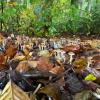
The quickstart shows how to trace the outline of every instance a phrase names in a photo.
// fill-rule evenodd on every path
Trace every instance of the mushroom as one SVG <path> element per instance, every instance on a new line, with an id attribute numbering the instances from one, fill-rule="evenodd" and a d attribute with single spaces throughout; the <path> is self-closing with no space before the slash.
<path id="1" fill-rule="evenodd" d="M 21 49 L 22 52 L 25 48 L 25 46 L 21 44 L 20 43 Z"/>
<path id="2" fill-rule="evenodd" d="M 56 49 L 58 50 L 54 50 L 54 53 L 56 60 L 61 60 L 61 53 L 60 49 Z"/>
<path id="3" fill-rule="evenodd" d="M 2 45 L 2 47 L 5 51 L 6 41 L 7 40 L 3 40 Z"/>
<path id="4" fill-rule="evenodd" d="M 92 63 L 92 57 L 88 57 L 87 59 L 88 61 L 86 69 L 87 68 L 88 69 Z"/>
<path id="5" fill-rule="evenodd" d="M 11 38 L 14 38 L 15 37 L 13 33 L 11 34 Z"/>
<path id="6" fill-rule="evenodd" d="M 41 44 L 39 44 L 38 47 L 39 47 L 39 51 L 43 50 L 42 49 Z"/>
<path id="7" fill-rule="evenodd" d="M 58 46 L 58 45 L 56 41 L 53 41 L 53 47 L 56 49 L 60 48 Z"/>
<path id="8" fill-rule="evenodd" d="M 73 58 L 73 56 L 76 54 L 73 52 L 69 52 L 68 55 L 70 56 L 69 63 L 72 64 Z"/>
<path id="9" fill-rule="evenodd" d="M 62 45 L 66 44 L 67 40 L 66 42 L 66 38 L 61 38 L 61 40 L 60 40 Z"/>
<path id="10" fill-rule="evenodd" d="M 39 50 L 41 51 L 45 49 L 45 45 L 46 44 L 42 43 L 39 45 Z"/>
<path id="11" fill-rule="evenodd" d="M 75 40 L 75 44 L 80 44 L 81 42 L 82 41 L 78 38 L 76 39 Z"/>

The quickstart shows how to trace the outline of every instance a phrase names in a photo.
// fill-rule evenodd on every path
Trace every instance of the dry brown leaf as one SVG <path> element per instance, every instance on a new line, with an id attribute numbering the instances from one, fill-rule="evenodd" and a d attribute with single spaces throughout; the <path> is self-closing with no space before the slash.
<path id="1" fill-rule="evenodd" d="M 25 56 L 23 55 L 21 56 L 16 56 L 15 55 L 14 60 L 18 60 L 21 61 L 26 60 Z"/>
<path id="2" fill-rule="evenodd" d="M 30 68 L 30 67 L 27 61 L 21 61 L 18 65 L 16 69 L 18 72 L 25 72 L 29 70 Z"/>
<path id="3" fill-rule="evenodd" d="M 93 98 L 93 97 L 91 93 L 91 91 L 87 90 L 85 90 L 81 92 L 76 94 L 74 98 L 74 100 L 95 100 L 91 98 Z"/>
<path id="4" fill-rule="evenodd" d="M 28 61 L 29 66 L 32 68 L 36 68 L 38 63 L 38 61 Z"/>
<path id="5" fill-rule="evenodd" d="M 64 70 L 64 68 L 60 66 L 57 66 L 53 68 L 48 72 L 50 72 L 54 74 L 61 74 Z"/>
<path id="6" fill-rule="evenodd" d="M 47 95 L 53 98 L 53 100 L 61 100 L 61 96 L 58 86 L 55 84 L 51 84 L 49 85 L 48 85 L 43 88 L 38 92 L 41 93 L 42 93 Z"/>
<path id="7" fill-rule="evenodd" d="M 50 62 L 48 58 L 44 57 L 40 57 L 42 58 L 39 58 L 37 67 L 39 71 L 40 70 L 43 71 L 48 71 L 52 69 L 53 67 L 53 63 Z"/>
<path id="8" fill-rule="evenodd" d="M 2 36 L 0 32 L 0 43 L 2 43 L 5 38 L 3 35 Z"/>
<path id="9" fill-rule="evenodd" d="M 70 45 L 65 47 L 64 46 L 64 51 L 69 52 L 80 52 L 81 49 L 79 45 Z"/>
<path id="10" fill-rule="evenodd" d="M 0 54 L 0 70 L 7 68 L 6 63 L 7 58 L 8 57 L 4 56 L 4 54 Z"/>
<path id="11" fill-rule="evenodd" d="M 100 61 L 100 55 L 97 55 L 92 58 L 92 59 L 95 63 L 99 63 Z"/>
<path id="12" fill-rule="evenodd" d="M 31 100 L 25 92 L 16 85 L 10 81 L 9 81 L 2 92 L 1 92 L 0 96 L 0 100 Z"/>
<path id="13" fill-rule="evenodd" d="M 84 50 L 88 51 L 93 49 L 89 43 L 84 44 L 82 46 L 83 50 Z"/>
<path id="14" fill-rule="evenodd" d="M 28 48 L 26 48 L 23 50 L 26 57 L 27 56 L 29 55 L 29 51 Z"/>
<path id="15" fill-rule="evenodd" d="M 5 62 L 5 58 L 4 54 L 0 54 L 0 64 L 4 64 Z"/>
<path id="16" fill-rule="evenodd" d="M 37 54 L 40 56 L 46 57 L 50 57 L 50 52 L 48 50 L 45 50 L 41 51 Z"/>
<path id="17" fill-rule="evenodd" d="M 74 67 L 76 72 L 81 72 L 79 71 L 84 70 L 87 64 L 87 60 L 84 58 L 79 58 L 81 59 L 76 59 L 78 60 L 74 61 L 73 65 L 76 67 Z"/>
<path id="18" fill-rule="evenodd" d="M 10 58 L 10 59 L 14 57 L 17 51 L 16 47 L 14 45 L 10 45 L 6 50 L 5 55 Z"/>

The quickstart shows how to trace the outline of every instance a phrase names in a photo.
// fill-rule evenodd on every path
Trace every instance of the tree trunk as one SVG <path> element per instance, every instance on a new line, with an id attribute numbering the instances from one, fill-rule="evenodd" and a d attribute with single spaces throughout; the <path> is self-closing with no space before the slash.
<path id="1" fill-rule="evenodd" d="M 4 9 L 3 1 L 1 1 L 1 13 L 3 16 L 3 7 Z M 1 32 L 3 28 L 3 22 L 1 18 Z"/>

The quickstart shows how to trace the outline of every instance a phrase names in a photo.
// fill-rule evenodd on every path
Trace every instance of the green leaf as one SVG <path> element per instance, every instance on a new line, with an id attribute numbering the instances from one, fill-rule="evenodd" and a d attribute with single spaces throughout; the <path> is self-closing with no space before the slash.
<path id="1" fill-rule="evenodd" d="M 92 74 L 90 74 L 86 76 L 85 79 L 86 80 L 91 81 L 95 81 L 96 79 L 96 77 Z"/>

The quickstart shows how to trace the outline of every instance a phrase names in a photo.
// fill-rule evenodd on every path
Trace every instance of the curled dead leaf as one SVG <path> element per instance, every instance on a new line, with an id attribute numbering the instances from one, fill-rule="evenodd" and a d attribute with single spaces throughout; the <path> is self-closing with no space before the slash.
<path id="1" fill-rule="evenodd" d="M 7 68 L 6 63 L 7 58 L 8 57 L 4 56 L 4 54 L 0 54 L 0 70 Z"/>
<path id="2" fill-rule="evenodd" d="M 26 59 L 24 55 L 20 56 L 16 56 L 12 59 L 22 61 Z"/>
<path id="3" fill-rule="evenodd" d="M 28 61 L 29 66 L 32 68 L 36 68 L 38 64 L 38 61 Z"/>
<path id="4" fill-rule="evenodd" d="M 76 52 L 74 53 L 79 52 L 81 51 L 81 49 L 80 45 L 70 45 L 65 47 L 64 46 L 64 51 L 69 52 Z"/>
<path id="5" fill-rule="evenodd" d="M 82 58 L 75 60 L 73 64 L 75 67 L 74 68 L 76 72 L 80 72 L 80 70 L 84 70 L 87 64 L 87 60 L 85 58 Z"/>
<path id="6" fill-rule="evenodd" d="M 10 45 L 6 50 L 5 55 L 11 59 L 14 57 L 17 51 L 16 47 L 14 45 Z"/>
<path id="7" fill-rule="evenodd" d="M 23 51 L 26 57 L 27 56 L 29 55 L 29 49 L 28 48 L 24 48 Z"/>
<path id="8" fill-rule="evenodd" d="M 21 72 L 21 73 L 24 72 L 28 71 L 30 68 L 30 67 L 27 61 L 21 61 L 18 65 L 16 69 L 16 71 Z"/>
<path id="9" fill-rule="evenodd" d="M 93 56 L 92 61 L 93 59 L 94 63 L 99 63 L 100 61 L 100 55 L 95 55 L 97 56 Z"/>
<path id="10" fill-rule="evenodd" d="M 60 66 L 57 66 L 53 68 L 48 72 L 50 72 L 54 74 L 61 74 L 64 70 L 64 68 Z"/>
<path id="11" fill-rule="evenodd" d="M 44 57 L 40 57 L 42 58 L 39 58 L 38 62 L 37 69 L 43 71 L 48 71 L 52 69 L 53 67 L 53 63 L 50 62 L 48 58 Z"/>
<path id="12" fill-rule="evenodd" d="M 38 93 L 42 94 L 40 93 L 45 94 L 46 94 L 46 95 L 51 97 L 52 98 L 54 99 L 52 100 L 61 100 L 61 95 L 59 90 L 59 86 L 58 88 L 57 84 L 50 84 L 40 89 L 40 91 Z"/>
<path id="13" fill-rule="evenodd" d="M 1 92 L 0 96 L 0 100 L 31 100 L 26 93 L 22 90 L 16 85 L 12 82 L 10 81 L 9 81 L 2 92 Z"/>

